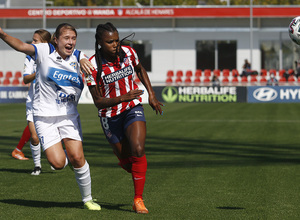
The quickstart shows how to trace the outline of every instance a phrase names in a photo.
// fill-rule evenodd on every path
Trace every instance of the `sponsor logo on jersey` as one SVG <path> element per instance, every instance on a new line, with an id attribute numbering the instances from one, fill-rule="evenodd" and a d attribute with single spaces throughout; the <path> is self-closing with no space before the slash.
<path id="1" fill-rule="evenodd" d="M 57 56 L 56 59 L 57 62 L 62 62 L 62 58 L 59 56 Z"/>
<path id="2" fill-rule="evenodd" d="M 83 89 L 83 82 L 81 76 L 76 73 L 77 72 L 72 72 L 64 70 L 53 68 L 49 68 L 49 71 L 48 80 L 53 81 L 58 85 L 61 86 L 74 86 L 80 89 Z"/>
<path id="3" fill-rule="evenodd" d="M 126 57 L 125 57 L 123 62 L 124 62 L 125 65 L 129 65 L 129 59 Z"/>
<path id="4" fill-rule="evenodd" d="M 76 96 L 73 94 L 68 94 L 58 91 L 57 93 L 57 97 L 56 102 L 57 104 L 61 104 L 69 102 L 76 102 Z"/>
<path id="5" fill-rule="evenodd" d="M 74 69 L 75 71 L 77 68 L 77 62 L 71 62 L 70 64 Z"/>
<path id="6" fill-rule="evenodd" d="M 107 84 L 113 83 L 119 80 L 129 76 L 130 74 L 131 76 L 134 72 L 132 66 L 128 66 L 126 67 L 121 69 L 117 71 L 104 76 L 103 79 L 104 83 Z"/>

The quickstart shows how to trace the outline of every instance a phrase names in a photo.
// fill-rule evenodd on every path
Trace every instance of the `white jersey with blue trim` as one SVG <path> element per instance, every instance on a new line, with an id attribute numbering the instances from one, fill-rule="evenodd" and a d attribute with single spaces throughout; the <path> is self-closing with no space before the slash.
<path id="1" fill-rule="evenodd" d="M 36 71 L 36 65 L 34 60 L 28 55 L 27 55 L 24 62 L 23 77 L 29 75 L 34 74 Z M 36 80 L 33 80 L 31 83 L 28 93 L 28 95 L 26 101 L 26 115 L 34 113 L 32 111 L 32 104 L 34 91 L 35 83 Z"/>
<path id="2" fill-rule="evenodd" d="M 33 45 L 35 48 L 35 58 L 37 66 L 35 91 L 33 105 L 33 112 L 34 116 L 59 116 L 73 114 L 78 114 L 77 106 L 83 87 L 83 82 L 79 67 L 79 61 L 84 54 L 75 49 L 72 54 L 72 55 L 64 59 L 59 55 L 52 44 L 44 43 Z"/>

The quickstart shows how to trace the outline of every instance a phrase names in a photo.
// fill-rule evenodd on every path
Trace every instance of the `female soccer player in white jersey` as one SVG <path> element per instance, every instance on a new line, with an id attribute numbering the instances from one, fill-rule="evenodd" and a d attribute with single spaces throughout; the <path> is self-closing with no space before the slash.
<path id="1" fill-rule="evenodd" d="M 105 24 L 99 24 L 96 31 L 95 54 L 89 59 L 95 68 L 87 78 L 87 83 L 95 104 L 99 111 L 98 111 L 103 130 L 107 138 L 120 162 L 119 165 L 128 172 L 132 174 L 135 192 L 133 208 L 136 213 L 148 213 L 148 209 L 145 207 L 142 196 L 144 188 L 147 163 L 145 151 L 146 126 L 143 108 L 141 104 L 141 100 L 139 96 L 135 99 L 129 102 L 125 100 L 110 108 L 105 107 L 105 98 L 115 98 L 134 90 L 138 88 L 133 79 L 133 73 L 135 72 L 147 90 L 149 95 L 149 104 L 156 112 L 162 114 L 161 104 L 156 98 L 146 71 L 141 64 L 134 49 L 127 46 L 120 46 L 123 40 L 119 41 L 119 35 L 117 29 L 109 22 Z"/>
<path id="2" fill-rule="evenodd" d="M 29 129 L 31 136 L 30 149 L 31 147 L 32 156 L 34 164 L 34 169 L 31 174 L 32 175 L 39 175 L 41 172 L 41 153 L 39 139 L 35 129 L 33 118 L 32 105 L 35 83 L 36 69 L 36 65 L 34 59 L 28 55 L 27 54 L 24 64 L 23 76 L 23 80 L 25 84 L 31 83 L 28 94 L 26 102 L 26 116 L 28 123 Z M 32 40 L 32 44 L 47 43 L 49 43 L 51 39 L 51 34 L 47 31 L 43 29 L 39 29 L 34 32 Z"/>
<path id="3" fill-rule="evenodd" d="M 66 156 L 62 146 L 61 140 L 63 140 L 69 159 L 74 169 L 75 175 L 81 194 L 84 207 L 90 210 L 100 210 L 101 208 L 98 204 L 93 201 L 91 194 L 91 181 L 89 165 L 85 159 L 82 144 L 82 135 L 79 116 L 77 109 L 77 105 L 83 88 L 83 83 L 79 68 L 79 61 L 83 70 L 87 73 L 92 66 L 81 52 L 75 49 L 77 33 L 74 27 L 69 24 L 63 23 L 57 27 L 54 38 L 55 47 L 51 44 L 46 43 L 34 44 L 27 44 L 18 39 L 6 34 L 0 27 L 0 38 L 15 50 L 22 52 L 34 58 L 37 66 L 35 92 L 33 102 L 33 114 L 35 127 L 44 151 L 50 164 L 56 169 L 61 169 L 65 166 Z"/>

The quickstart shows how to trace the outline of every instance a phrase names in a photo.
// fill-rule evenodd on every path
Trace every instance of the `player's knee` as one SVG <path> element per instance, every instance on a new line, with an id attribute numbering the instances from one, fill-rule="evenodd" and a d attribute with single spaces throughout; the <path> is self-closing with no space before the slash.
<path id="1" fill-rule="evenodd" d="M 84 155 L 80 154 L 74 154 L 76 155 L 69 156 L 69 159 L 71 163 L 74 166 L 72 167 L 78 168 L 82 167 L 85 163 L 85 160 Z"/>
<path id="2" fill-rule="evenodd" d="M 53 161 L 49 162 L 52 167 L 56 170 L 60 170 L 64 168 L 65 162 L 66 161 Z"/>
<path id="3" fill-rule="evenodd" d="M 31 138 L 31 144 L 36 145 L 40 144 L 39 143 L 39 139 L 37 135 L 32 135 Z"/>
<path id="4" fill-rule="evenodd" d="M 133 151 L 132 150 L 132 155 L 136 157 L 141 157 L 145 154 L 145 150 L 144 145 L 136 145 Z"/>

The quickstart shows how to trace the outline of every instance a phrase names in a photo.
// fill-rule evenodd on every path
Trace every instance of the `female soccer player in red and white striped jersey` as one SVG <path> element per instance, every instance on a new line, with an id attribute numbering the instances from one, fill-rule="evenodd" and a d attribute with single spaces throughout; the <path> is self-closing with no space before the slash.
<path id="1" fill-rule="evenodd" d="M 91 75 L 87 76 L 87 83 L 95 104 L 98 109 L 101 125 L 108 141 L 112 147 L 115 154 L 120 161 L 119 165 L 128 172 L 132 174 L 135 192 L 133 208 L 137 213 L 148 213 L 148 209 L 144 205 L 142 194 L 144 189 L 145 179 L 147 168 L 147 162 L 145 152 L 146 124 L 143 107 L 141 103 L 140 93 L 132 100 L 121 98 L 126 94 L 136 91 L 140 91 L 134 80 L 134 71 L 147 90 L 149 95 L 149 104 L 157 113 L 162 114 L 161 104 L 156 98 L 146 71 L 140 62 L 134 49 L 128 46 L 121 46 L 123 40 L 119 41 L 119 34 L 114 25 L 109 22 L 105 24 L 99 24 L 96 31 L 95 54 L 89 59 L 95 68 Z M 114 106 L 107 103 L 119 99 Z M 108 108 L 106 106 L 113 106 Z"/>

